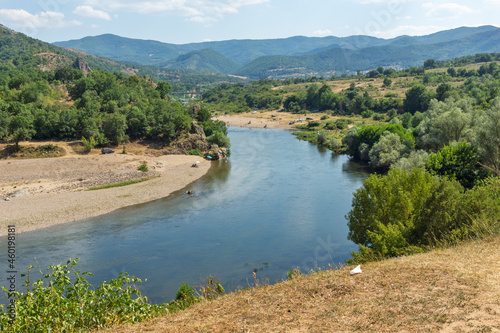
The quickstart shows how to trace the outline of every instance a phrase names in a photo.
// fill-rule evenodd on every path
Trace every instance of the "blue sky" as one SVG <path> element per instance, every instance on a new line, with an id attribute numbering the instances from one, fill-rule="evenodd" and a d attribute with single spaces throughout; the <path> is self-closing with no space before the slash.
<path id="1" fill-rule="evenodd" d="M 282 38 L 299 35 L 320 37 L 330 35 L 339 37 L 360 34 L 389 38 L 404 34 L 421 35 L 461 26 L 500 25 L 500 0 L 453 1 L 379 0 L 309 0 L 305 1 L 283 0 L 152 0 L 145 1 L 115 0 L 0 0 L 0 24 L 47 42 L 61 41 L 109 33 L 132 38 L 149 39 L 178 44 L 213 40 Z"/>

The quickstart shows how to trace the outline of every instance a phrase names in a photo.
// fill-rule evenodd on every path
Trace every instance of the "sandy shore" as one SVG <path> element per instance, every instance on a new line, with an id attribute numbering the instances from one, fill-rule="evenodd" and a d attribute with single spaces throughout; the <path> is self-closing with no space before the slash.
<path id="1" fill-rule="evenodd" d="M 318 113 L 305 116 L 303 115 L 292 114 L 287 112 L 269 111 L 264 112 L 248 113 L 243 113 L 227 115 L 223 115 L 215 117 L 212 119 L 222 120 L 232 127 L 241 127 L 264 128 L 267 124 L 267 128 L 272 128 L 293 129 L 296 124 L 306 123 L 306 117 L 311 118 L 314 120 L 320 120 L 320 117 L 324 114 Z M 290 124 L 290 121 L 294 121 L 295 124 Z"/>
<path id="2" fill-rule="evenodd" d="M 0 160 L 0 236 L 7 235 L 7 225 L 15 225 L 17 233 L 43 228 L 105 214 L 120 208 L 159 199 L 185 187 L 205 174 L 210 167 L 210 163 L 197 156 L 178 155 L 169 155 L 156 157 L 151 155 L 112 154 L 106 155 L 95 153 L 91 155 L 78 155 L 70 152 L 67 156 L 59 158 L 27 159 L 14 159 Z M 148 181 L 116 188 L 86 191 L 90 187 L 144 178 L 151 177 Z M 136 168 L 145 161 L 150 171 L 144 173 Z M 190 166 L 196 161 L 200 161 L 198 169 Z"/>

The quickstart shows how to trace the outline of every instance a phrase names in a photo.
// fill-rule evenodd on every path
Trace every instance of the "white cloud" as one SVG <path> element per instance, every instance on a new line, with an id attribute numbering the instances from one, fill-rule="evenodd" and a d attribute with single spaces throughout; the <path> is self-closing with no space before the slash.
<path id="1" fill-rule="evenodd" d="M 444 3 L 440 4 L 430 3 L 426 3 L 421 6 L 429 11 L 424 15 L 429 18 L 446 19 L 457 18 L 465 14 L 469 14 L 476 13 L 476 11 L 467 6 L 461 5 L 454 3 Z"/>
<path id="2" fill-rule="evenodd" d="M 314 30 L 313 35 L 318 36 L 322 36 L 320 37 L 332 35 L 334 33 L 331 30 L 327 29 L 320 29 L 315 31 Z"/>
<path id="3" fill-rule="evenodd" d="M 85 17 L 101 19 L 107 20 L 111 20 L 111 18 L 109 14 L 104 11 L 94 9 L 93 7 L 89 6 L 78 6 L 73 12 L 74 14 Z"/>
<path id="4" fill-rule="evenodd" d="M 382 31 L 374 31 L 373 36 L 384 38 L 392 38 L 403 35 L 415 36 L 419 36 L 426 35 L 451 28 L 448 27 L 431 25 L 427 26 L 418 26 L 402 25 L 404 26 L 399 26 L 393 29 Z"/>
<path id="5" fill-rule="evenodd" d="M 73 20 L 69 22 L 64 21 L 64 14 L 59 12 L 46 11 L 36 15 L 34 15 L 22 9 L 0 9 L 0 20 L 7 25 L 10 25 L 17 28 L 58 28 L 77 25 L 81 25 L 81 21 Z"/>
<path id="6" fill-rule="evenodd" d="M 202 23 L 215 21 L 220 19 L 229 14 L 233 14 L 237 13 L 239 8 L 246 6 L 266 3 L 272 0 L 180 0 L 152 0 L 141 2 L 133 0 L 85 0 L 85 4 L 109 11 L 115 11 L 120 10 L 140 13 L 144 14 L 173 12 L 177 12 L 186 17 L 188 21 L 198 22 Z"/>

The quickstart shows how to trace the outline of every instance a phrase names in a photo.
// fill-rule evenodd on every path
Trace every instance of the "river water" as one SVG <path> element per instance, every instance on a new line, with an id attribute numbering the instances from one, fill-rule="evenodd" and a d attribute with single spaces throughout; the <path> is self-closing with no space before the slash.
<path id="1" fill-rule="evenodd" d="M 258 280 L 273 283 L 285 279 L 289 269 L 297 268 L 306 271 L 344 262 L 357 246 L 346 239 L 348 231 L 344 215 L 350 210 L 353 192 L 360 187 L 367 174 L 366 170 L 343 155 L 334 155 L 329 151 L 295 138 L 289 131 L 269 129 L 229 128 L 229 135 L 232 144 L 230 161 L 215 162 L 207 174 L 196 182 L 164 199 L 123 209 L 79 223 L 73 223 L 18 235 L 16 247 L 17 291 L 24 291 L 19 273 L 25 272 L 29 264 L 39 265 L 43 272 L 48 265 L 64 262 L 70 258 L 81 258 L 76 269 L 94 273 L 89 281 L 96 284 L 116 277 L 121 270 L 147 281 L 136 286 L 154 303 L 167 302 L 174 298 L 177 290 L 184 281 L 196 286 L 211 274 L 229 291 L 250 286 L 253 282 L 252 274 L 255 270 Z M 7 285 L 7 250 L 5 237 L 0 240 L 0 285 Z M 185 194 L 187 188 L 195 191 L 193 196 Z M 41 275 L 32 273 L 32 281 Z M 3 294 L 0 303 L 5 303 L 6 299 Z"/>

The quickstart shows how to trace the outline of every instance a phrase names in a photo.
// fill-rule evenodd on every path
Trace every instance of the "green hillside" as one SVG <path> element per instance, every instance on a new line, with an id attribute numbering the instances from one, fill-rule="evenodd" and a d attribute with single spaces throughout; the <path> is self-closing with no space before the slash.
<path id="1" fill-rule="evenodd" d="M 402 69 L 421 65 L 427 59 L 445 60 L 477 53 L 490 53 L 500 51 L 500 29 L 493 29 L 480 32 L 450 41 L 427 44 L 420 40 L 409 37 L 401 37 L 389 45 L 367 47 L 359 50 L 351 50 L 339 48 L 332 48 L 318 53 L 298 56 L 271 56 L 258 58 L 237 71 L 236 74 L 254 78 L 283 78 L 293 76 L 323 76 L 335 73 L 353 72 L 358 70 L 365 71 L 374 69 L 380 66 Z M 438 39 L 434 37 L 427 40 L 434 41 Z"/>
<path id="2" fill-rule="evenodd" d="M 186 69 L 208 71 L 219 73 L 229 74 L 234 72 L 242 66 L 238 63 L 226 57 L 215 51 L 208 49 L 204 49 L 199 51 L 195 51 L 185 54 L 160 66 L 160 67 L 174 69 Z"/>
<path id="3" fill-rule="evenodd" d="M 337 73 L 346 73 L 369 70 L 382 66 L 400 69 L 421 65 L 427 59 L 445 60 L 478 53 L 500 52 L 500 29 L 493 26 L 480 27 L 463 27 L 439 32 L 424 36 L 401 36 L 390 39 L 384 39 L 367 36 L 336 37 L 332 36 L 319 38 L 298 36 L 280 39 L 252 40 L 230 40 L 177 45 L 148 40 L 131 39 L 108 34 L 104 35 L 57 43 L 57 45 L 79 49 L 94 54 L 107 57 L 124 62 L 178 69 L 198 69 L 246 76 L 253 79 L 262 78 L 282 78 L 298 76 L 325 76 Z M 239 69 L 236 63 L 246 65 Z M 211 50 L 219 54 L 210 53 L 206 50 Z"/>

